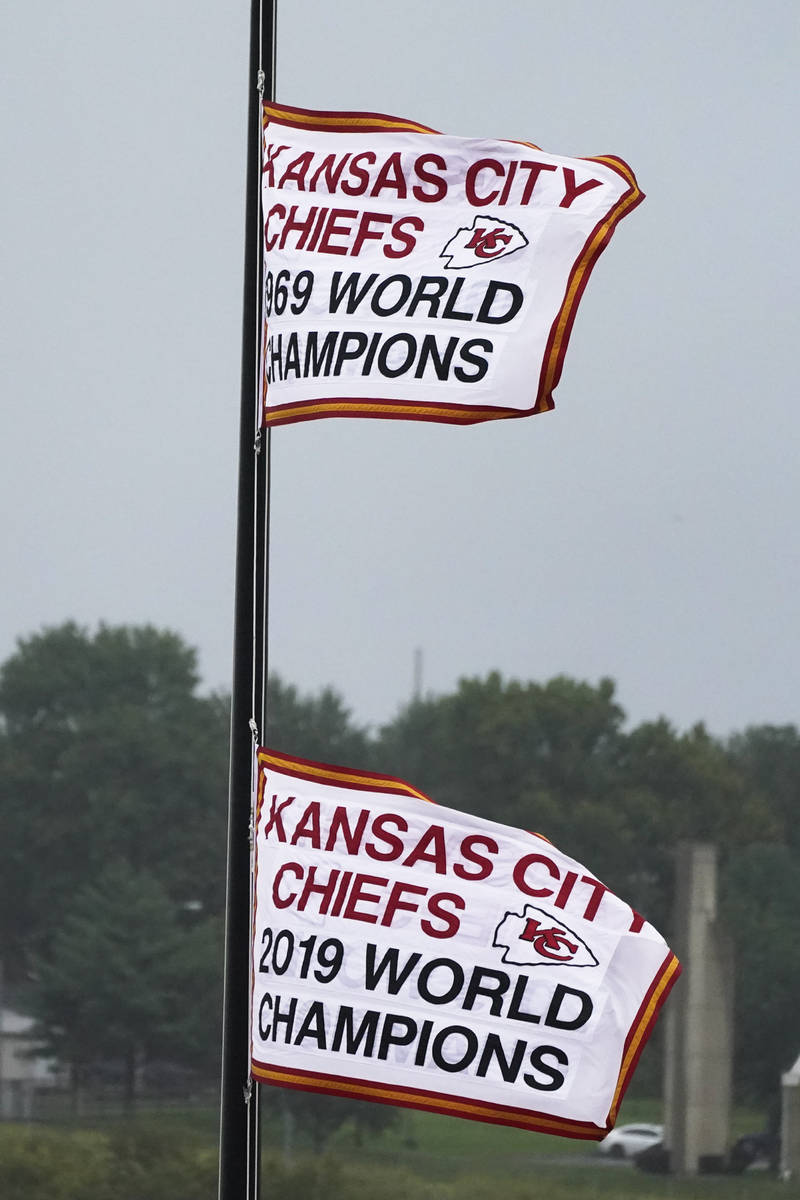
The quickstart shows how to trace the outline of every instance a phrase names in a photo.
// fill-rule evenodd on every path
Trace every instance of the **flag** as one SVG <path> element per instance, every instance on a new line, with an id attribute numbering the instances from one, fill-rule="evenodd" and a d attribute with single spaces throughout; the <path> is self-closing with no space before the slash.
<path id="1" fill-rule="evenodd" d="M 263 109 L 262 203 L 264 271 L 261 389 L 264 424 L 273 425 L 330 416 L 398 418 L 465 424 L 550 410 L 578 305 L 591 271 L 619 221 L 644 198 L 629 167 L 618 157 L 572 158 L 546 153 L 531 143 L 446 136 L 411 121 L 370 113 L 317 112 L 266 103 Z"/>
<path id="2" fill-rule="evenodd" d="M 434 804 L 409 784 L 392 777 L 315 763 L 261 748 L 258 754 L 252 972 L 251 1069 L 256 1080 L 297 1089 L 375 1101 L 583 1139 L 600 1139 L 613 1126 L 618 1107 L 660 1007 L 680 971 L 679 963 L 657 931 L 583 866 L 540 836 Z"/>

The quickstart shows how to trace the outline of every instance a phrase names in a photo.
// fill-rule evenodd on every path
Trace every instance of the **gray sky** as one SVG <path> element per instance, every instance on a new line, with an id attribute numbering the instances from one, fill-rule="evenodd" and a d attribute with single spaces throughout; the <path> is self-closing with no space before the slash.
<path id="1" fill-rule="evenodd" d="M 578 314 L 553 414 L 466 428 L 362 420 L 309 422 L 273 433 L 272 665 L 304 690 L 335 683 L 362 722 L 388 720 L 411 691 L 414 647 L 424 650 L 424 690 L 449 691 L 460 676 L 498 669 L 517 678 L 613 676 L 632 722 L 665 715 L 682 729 L 701 719 L 719 734 L 754 723 L 800 723 L 800 681 L 796 345 L 797 216 L 796 95 L 798 8 L 789 0 L 680 2 L 469 0 L 280 0 L 277 98 L 291 105 L 390 112 L 453 134 L 527 139 L 556 154 L 618 154 L 632 166 L 648 198 L 620 227 L 593 274 Z M 230 680 L 240 332 L 248 6 L 245 0 L 142 0 L 134 7 L 93 0 L 19 0 L 4 13 L 2 36 L 2 292 L 3 434 L 0 445 L 4 580 L 0 595 L 0 659 L 12 652 L 16 637 L 64 620 L 154 623 L 176 629 L 199 648 L 206 683 L 227 689 Z"/>

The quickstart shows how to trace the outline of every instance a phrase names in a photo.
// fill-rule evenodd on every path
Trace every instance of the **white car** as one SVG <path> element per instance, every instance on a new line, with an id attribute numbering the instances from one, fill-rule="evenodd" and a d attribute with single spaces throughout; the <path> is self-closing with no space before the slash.
<path id="1" fill-rule="evenodd" d="M 610 1131 L 608 1135 L 598 1144 L 598 1148 L 601 1153 L 616 1158 L 632 1158 L 643 1151 L 661 1142 L 663 1138 L 663 1126 L 659 1124 L 649 1124 L 642 1123 L 619 1126 Z"/>

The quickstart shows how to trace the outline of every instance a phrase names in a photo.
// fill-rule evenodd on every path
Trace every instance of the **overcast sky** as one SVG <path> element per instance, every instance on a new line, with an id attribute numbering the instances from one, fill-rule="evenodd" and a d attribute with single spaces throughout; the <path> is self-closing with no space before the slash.
<path id="1" fill-rule="evenodd" d="M 424 691 L 450 691 L 459 677 L 499 669 L 508 677 L 543 680 L 561 672 L 590 682 L 610 674 L 632 723 L 665 715 L 681 730 L 702 719 L 720 735 L 756 723 L 800 723 L 798 474 L 796 108 L 799 9 L 788 0 L 682 2 L 478 0 L 283 0 L 279 3 L 277 99 L 301 107 L 386 111 L 453 134 L 529 140 L 558 155 L 616 154 L 631 164 L 648 199 L 618 228 L 583 297 L 552 414 L 467 428 L 362 420 L 308 422 L 273 432 L 271 664 L 305 691 L 334 683 L 361 722 L 390 719 L 411 692 L 415 648 L 422 648 Z M 17 637 L 65 620 L 152 623 L 177 630 L 198 649 L 207 686 L 230 686 L 249 9 L 245 0 L 142 0 L 132 7 L 101 0 L 15 0 L 3 17 L 2 333 L 3 399 L 0 482 L 3 522 L 0 659 L 12 652 Z"/>

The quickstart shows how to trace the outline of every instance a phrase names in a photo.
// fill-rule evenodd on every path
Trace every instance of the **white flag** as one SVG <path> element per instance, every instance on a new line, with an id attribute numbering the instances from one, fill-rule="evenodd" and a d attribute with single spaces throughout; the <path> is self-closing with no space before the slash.
<path id="1" fill-rule="evenodd" d="M 465 424 L 550 410 L 580 297 L 593 267 L 619 220 L 644 199 L 630 168 L 614 155 L 583 159 L 549 154 L 528 143 L 441 135 L 415 123 L 377 114 L 312 112 L 269 103 L 264 106 L 262 196 L 264 267 L 264 323 L 262 335 L 262 391 L 264 423 L 272 425 L 329 416 L 359 416 L 429 420 Z"/>
<path id="2" fill-rule="evenodd" d="M 439 806 L 398 779 L 308 762 L 261 749 L 258 760 L 251 1048 L 252 1073 L 257 1080 L 288 1087 L 354 1097 L 585 1139 L 601 1139 L 614 1123 L 619 1103 L 662 1003 L 681 968 L 659 933 L 580 864 L 539 836 Z"/>

